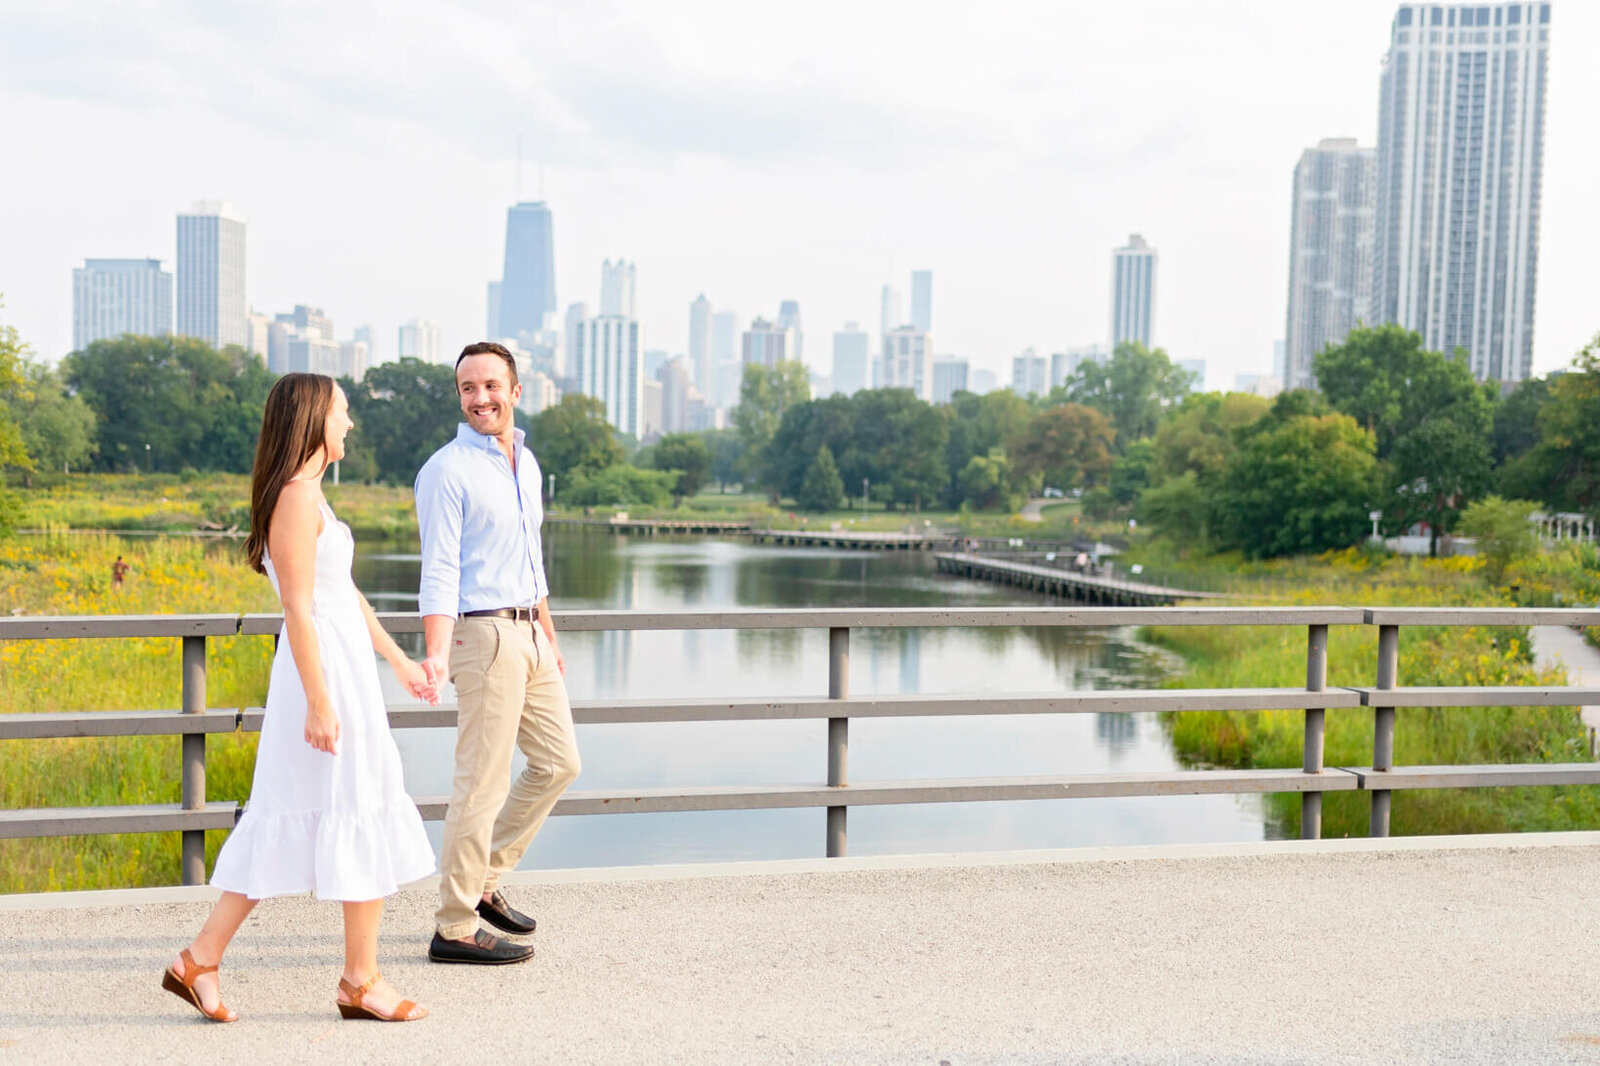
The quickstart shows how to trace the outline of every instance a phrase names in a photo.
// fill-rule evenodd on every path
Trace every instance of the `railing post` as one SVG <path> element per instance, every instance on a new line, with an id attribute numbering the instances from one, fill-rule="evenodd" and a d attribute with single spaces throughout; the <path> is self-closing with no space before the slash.
<path id="1" fill-rule="evenodd" d="M 1312 692 L 1319 692 L 1325 689 L 1329 633 L 1327 625 L 1310 625 L 1308 631 L 1306 677 L 1306 690 Z M 1323 771 L 1325 742 L 1325 709 L 1309 709 L 1305 710 L 1303 764 L 1303 771 L 1308 774 L 1319 774 Z M 1302 793 L 1301 839 L 1321 839 L 1323 793 L 1319 791 L 1306 791 Z"/>
<path id="2" fill-rule="evenodd" d="M 1372 771 L 1382 773 L 1392 769 L 1396 712 L 1394 707 L 1374 706 L 1374 741 Z M 1381 625 L 1379 629 L 1378 657 L 1376 687 L 1380 690 L 1394 689 L 1397 683 L 1399 626 L 1395 625 Z M 1390 832 L 1391 790 L 1371 789 L 1370 837 L 1388 837 Z"/>
<path id="3" fill-rule="evenodd" d="M 843 700 L 849 695 L 849 654 L 850 632 L 849 627 L 831 627 L 829 631 L 829 698 Z M 828 756 L 827 785 L 842 786 L 848 784 L 848 717 L 837 717 L 828 719 Z M 827 807 L 826 836 L 826 857 L 842 857 L 846 850 L 847 806 L 840 805 Z"/>
<path id="4" fill-rule="evenodd" d="M 206 666 L 207 638 L 203 636 L 182 637 L 182 711 L 187 714 L 205 713 L 206 708 Z M 206 735 L 202 733 L 185 733 L 182 737 L 182 769 L 181 802 L 184 810 L 202 810 L 206 804 Z M 205 883 L 205 830 L 184 830 L 181 835 L 181 882 L 186 885 L 200 885 Z"/>

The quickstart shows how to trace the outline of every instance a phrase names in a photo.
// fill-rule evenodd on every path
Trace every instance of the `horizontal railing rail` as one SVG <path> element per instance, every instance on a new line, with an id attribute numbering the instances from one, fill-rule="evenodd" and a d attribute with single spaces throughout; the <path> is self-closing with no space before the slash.
<path id="1" fill-rule="evenodd" d="M 1600 784 L 1600 762 L 1396 767 L 1393 760 L 1394 717 L 1398 707 L 1600 705 L 1600 689 L 1569 686 L 1398 687 L 1398 635 L 1401 625 L 1600 625 L 1600 609 L 1328 607 L 1090 607 L 727 609 L 676 611 L 571 611 L 558 615 L 563 631 L 757 629 L 826 629 L 830 637 L 827 696 L 574 700 L 572 713 L 577 724 L 828 720 L 827 775 L 821 783 L 569 790 L 552 813 L 570 815 L 822 807 L 826 810 L 825 854 L 843 855 L 849 806 L 1104 797 L 1299 792 L 1302 837 L 1320 837 L 1323 793 L 1366 790 L 1371 796 L 1371 833 L 1388 835 L 1391 794 L 1394 790 L 1529 785 Z M 1303 626 L 1307 632 L 1306 685 L 1292 688 L 1107 690 L 1021 694 L 918 694 L 849 696 L 849 642 L 851 629 L 982 627 L 1123 627 L 1138 626 Z M 849 782 L 848 723 L 851 718 L 1299 709 L 1305 713 L 1302 767 Z M 0 714 L 0 741 L 165 735 L 183 738 L 181 803 L 0 811 L 0 838 L 163 832 L 181 832 L 184 883 L 204 881 L 204 832 L 234 826 L 239 806 L 205 799 L 205 746 L 208 735 L 261 729 L 263 708 L 208 708 L 205 697 L 206 652 L 211 637 L 278 635 L 281 615 L 0 617 L 0 640 L 179 638 L 182 642 L 182 709 Z M 1379 640 L 1375 686 L 1326 687 L 1328 626 L 1377 626 Z M 1327 767 L 1323 763 L 1326 710 L 1372 707 L 1375 724 L 1371 766 Z M 456 724 L 456 707 L 407 704 L 388 708 L 393 728 L 450 728 Z M 421 632 L 416 614 L 383 613 L 379 619 L 394 634 Z M 425 819 L 443 818 L 449 797 L 419 796 L 414 799 Z"/>

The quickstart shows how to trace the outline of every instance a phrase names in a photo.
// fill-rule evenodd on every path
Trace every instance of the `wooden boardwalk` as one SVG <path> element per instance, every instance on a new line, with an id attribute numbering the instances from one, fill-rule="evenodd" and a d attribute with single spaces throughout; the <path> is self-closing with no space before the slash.
<path id="1" fill-rule="evenodd" d="M 860 532 L 790 529 L 751 530 L 751 535 L 755 543 L 785 546 L 869 550 L 931 551 L 954 546 L 958 538 L 947 534 L 898 533 L 890 532 Z"/>
<path id="2" fill-rule="evenodd" d="M 708 519 L 674 520 L 652 519 L 588 519 L 546 517 L 543 522 L 545 526 L 590 528 L 615 533 L 651 535 L 664 534 L 740 535 L 751 533 L 750 522 Z"/>
<path id="3" fill-rule="evenodd" d="M 1086 604 L 1116 606 L 1155 606 L 1170 605 L 1182 600 L 1220 598 L 1221 594 L 1181 589 L 1102 576 L 1077 571 L 962 553 L 941 553 L 935 557 L 940 572 L 981 580 L 986 580 L 1028 589 Z"/>

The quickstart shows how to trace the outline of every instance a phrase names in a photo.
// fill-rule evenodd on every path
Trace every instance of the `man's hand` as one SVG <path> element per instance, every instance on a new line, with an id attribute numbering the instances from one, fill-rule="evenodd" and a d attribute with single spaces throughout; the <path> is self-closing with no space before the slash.
<path id="1" fill-rule="evenodd" d="M 438 700 L 439 686 L 429 678 L 422 664 L 403 658 L 395 668 L 396 675 L 409 692 L 416 698 L 430 704 L 437 704 Z"/>
<path id="2" fill-rule="evenodd" d="M 432 686 L 435 694 L 432 702 L 437 702 L 437 692 L 448 679 L 449 669 L 447 655 L 429 655 L 423 659 L 420 665 L 425 675 L 427 683 Z"/>

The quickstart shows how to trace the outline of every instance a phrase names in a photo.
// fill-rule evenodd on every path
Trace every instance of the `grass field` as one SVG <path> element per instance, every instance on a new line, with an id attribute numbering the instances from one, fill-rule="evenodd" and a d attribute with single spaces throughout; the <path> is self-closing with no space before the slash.
<path id="1" fill-rule="evenodd" d="M 60 614 L 232 613 L 275 610 L 277 602 L 266 578 L 247 570 L 233 544 L 182 538 L 131 538 L 86 534 L 0 540 L 0 609 L 9 614 Z M 177 708 L 181 705 L 180 640 L 155 639 L 0 641 L 0 713 Z M 0 742 L 0 808 L 177 802 L 180 791 L 180 739 L 175 737 L 37 740 Z M 180 844 L 176 833 L 51 839 L 0 840 L 0 892 L 176 883 Z M 260 705 L 264 697 L 273 644 L 267 637 L 214 638 L 208 645 L 208 704 L 214 707 Z M 208 799 L 243 801 L 248 793 L 256 743 L 255 735 L 222 735 L 208 739 Z M 120 553 L 134 568 L 122 590 L 110 589 L 110 564 Z M 213 853 L 225 834 L 208 832 L 208 852 Z"/>
<path id="2" fill-rule="evenodd" d="M 1397 714 L 1395 761 L 1411 765 L 1583 761 L 1588 759 L 1586 731 L 1573 707 L 1402 708 Z M 1511 599 L 1480 581 L 1481 565 L 1476 560 L 1374 559 L 1354 551 L 1279 563 L 1279 577 L 1300 580 L 1300 588 L 1273 598 L 1283 604 L 1431 605 L 1512 606 Z M 1397 835 L 1577 828 L 1600 826 L 1600 789 L 1588 787 L 1399 791 L 1393 799 L 1392 831 Z M 1565 677 L 1535 668 L 1525 630 L 1474 627 L 1403 627 L 1401 631 L 1399 685 L 1491 685 L 1564 684 Z M 1282 687 L 1304 685 L 1306 633 L 1302 628 L 1169 628 L 1150 629 L 1147 638 L 1182 655 L 1190 665 L 1180 687 Z M 1192 764 L 1237 767 L 1296 767 L 1302 763 L 1303 711 L 1180 713 L 1166 719 L 1176 751 Z M 1372 685 L 1375 679 L 1376 630 L 1363 626 L 1330 628 L 1327 685 Z M 1374 718 L 1370 709 L 1327 711 L 1325 765 L 1371 765 Z M 1324 836 L 1366 835 L 1369 796 L 1334 792 L 1324 799 Z M 1272 815 L 1286 835 L 1298 835 L 1299 797 L 1283 795 L 1270 797 Z"/>

